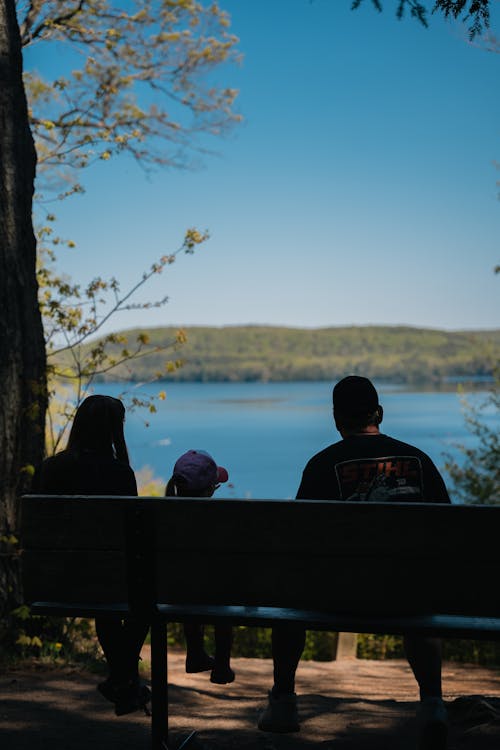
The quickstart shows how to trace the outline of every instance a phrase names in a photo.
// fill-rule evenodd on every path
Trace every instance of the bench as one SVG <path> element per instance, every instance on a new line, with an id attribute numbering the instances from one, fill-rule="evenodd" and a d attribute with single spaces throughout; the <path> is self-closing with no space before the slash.
<path id="1" fill-rule="evenodd" d="M 29 495 L 22 498 L 23 573 L 25 600 L 36 614 L 89 617 L 146 612 L 151 621 L 152 705 L 152 749 L 167 749 L 168 723 L 168 692 L 166 622 L 230 623 L 251 626 L 272 626 L 278 621 L 304 624 L 309 629 L 339 632 L 396 634 L 407 633 L 492 640 L 500 636 L 500 597 L 497 592 L 500 575 L 500 507 L 312 501 L 98 497 Z"/>

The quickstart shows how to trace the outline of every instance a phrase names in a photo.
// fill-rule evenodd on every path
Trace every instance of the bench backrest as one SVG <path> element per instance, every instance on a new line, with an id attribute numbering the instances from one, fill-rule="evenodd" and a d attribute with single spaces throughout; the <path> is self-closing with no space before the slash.
<path id="1" fill-rule="evenodd" d="M 441 613 L 500 616 L 500 597 L 496 593 L 500 572 L 500 507 L 266 500 L 25 496 L 22 501 L 23 572 L 26 600 L 99 603 L 128 602 L 137 607 L 148 603 L 264 605 L 365 614 Z"/>

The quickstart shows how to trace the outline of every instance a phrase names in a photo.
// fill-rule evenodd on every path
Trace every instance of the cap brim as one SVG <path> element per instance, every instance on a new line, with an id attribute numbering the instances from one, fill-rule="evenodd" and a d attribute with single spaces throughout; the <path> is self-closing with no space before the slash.
<path id="1" fill-rule="evenodd" d="M 217 469 L 217 482 L 220 483 L 224 483 L 228 481 L 229 476 L 227 471 L 224 467 L 218 466 Z"/>

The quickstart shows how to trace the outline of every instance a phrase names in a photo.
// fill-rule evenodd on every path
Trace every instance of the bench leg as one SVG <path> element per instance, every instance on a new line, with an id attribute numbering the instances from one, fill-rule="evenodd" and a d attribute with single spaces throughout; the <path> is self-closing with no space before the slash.
<path id="1" fill-rule="evenodd" d="M 151 625 L 151 673 L 152 695 L 152 750 L 168 750 L 167 742 L 168 738 L 168 683 L 167 660 L 167 632 L 166 623 L 157 617 L 153 617 Z"/>
<path id="2" fill-rule="evenodd" d="M 167 646 L 167 625 L 158 617 L 154 617 L 151 624 L 151 674 L 152 696 L 152 750 L 169 750 L 168 745 L 168 669 Z M 184 750 L 195 736 L 196 732 L 192 731 L 179 747 L 178 750 Z"/>

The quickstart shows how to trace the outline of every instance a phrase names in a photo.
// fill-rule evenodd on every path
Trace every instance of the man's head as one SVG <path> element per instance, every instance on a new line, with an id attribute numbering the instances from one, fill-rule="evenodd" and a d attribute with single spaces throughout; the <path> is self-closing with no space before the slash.
<path id="1" fill-rule="evenodd" d="M 369 379 L 359 376 L 348 376 L 339 381 L 333 389 L 333 415 L 338 430 L 343 434 L 349 434 L 370 427 L 378 428 L 383 416 L 383 411 L 378 399 L 377 391 Z"/>

